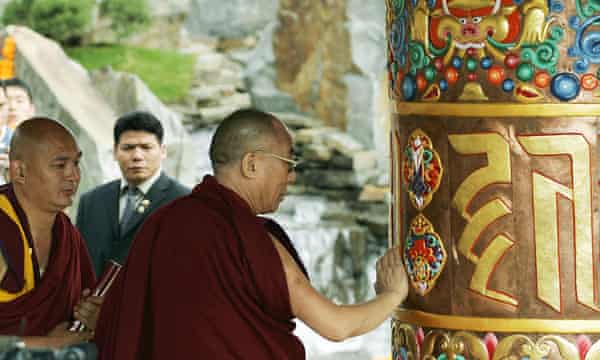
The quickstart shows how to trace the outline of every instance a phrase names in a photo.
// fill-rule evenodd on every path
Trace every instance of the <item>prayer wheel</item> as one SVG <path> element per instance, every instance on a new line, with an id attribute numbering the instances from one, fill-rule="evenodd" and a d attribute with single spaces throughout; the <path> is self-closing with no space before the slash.
<path id="1" fill-rule="evenodd" d="M 386 0 L 389 87 L 393 111 L 391 131 L 392 191 L 391 231 L 393 244 L 400 246 L 410 285 L 408 300 L 394 314 L 392 325 L 392 359 L 600 359 L 600 147 L 598 143 L 600 123 L 600 0 Z"/>

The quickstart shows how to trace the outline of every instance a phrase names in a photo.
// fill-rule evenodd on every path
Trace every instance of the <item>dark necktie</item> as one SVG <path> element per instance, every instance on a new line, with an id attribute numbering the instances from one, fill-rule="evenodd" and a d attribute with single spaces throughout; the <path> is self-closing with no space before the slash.
<path id="1" fill-rule="evenodd" d="M 136 204 L 139 193 L 139 189 L 134 186 L 128 186 L 126 194 L 126 203 L 120 223 L 120 230 L 122 234 L 123 234 L 127 226 L 134 214 L 136 210 Z"/>

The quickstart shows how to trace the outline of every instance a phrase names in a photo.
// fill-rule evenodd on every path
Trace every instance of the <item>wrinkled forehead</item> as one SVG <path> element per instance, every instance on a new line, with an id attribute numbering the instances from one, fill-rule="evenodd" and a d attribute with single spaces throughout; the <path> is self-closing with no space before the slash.
<path id="1" fill-rule="evenodd" d="M 66 157 L 78 157 L 81 151 L 75 140 L 69 133 L 63 132 L 58 133 L 54 132 L 52 133 L 44 134 L 34 146 L 31 146 L 32 155 L 39 158 L 43 158 L 47 159 L 59 156 Z"/>

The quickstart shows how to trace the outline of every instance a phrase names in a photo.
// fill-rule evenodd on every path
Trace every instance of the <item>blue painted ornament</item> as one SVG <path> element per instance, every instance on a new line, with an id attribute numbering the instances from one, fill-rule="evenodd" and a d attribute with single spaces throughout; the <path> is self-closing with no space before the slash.
<path id="1" fill-rule="evenodd" d="M 446 91 L 448 88 L 448 84 L 447 80 L 443 79 L 441 80 L 440 81 L 439 86 L 441 91 Z"/>
<path id="2" fill-rule="evenodd" d="M 415 79 L 410 75 L 406 75 L 403 80 L 402 85 L 402 92 L 403 96 L 406 101 L 410 101 L 414 100 L 415 97 L 417 92 L 417 87 Z"/>
<path id="3" fill-rule="evenodd" d="M 493 62 L 491 58 L 489 57 L 485 57 L 481 60 L 480 64 L 481 68 L 485 70 L 489 69 L 493 64 Z"/>
<path id="4" fill-rule="evenodd" d="M 513 80 L 511 79 L 505 79 L 502 84 L 502 89 L 506 92 L 510 92 L 514 90 L 515 84 Z"/>
<path id="5" fill-rule="evenodd" d="M 451 63 L 454 68 L 459 69 L 462 67 L 462 59 L 460 57 L 456 56 L 454 56 Z"/>
<path id="6" fill-rule="evenodd" d="M 579 93 L 580 89 L 580 83 L 578 77 L 571 73 L 559 73 L 553 77 L 550 85 L 551 93 L 557 98 L 562 101 L 569 101 L 577 97 Z"/>

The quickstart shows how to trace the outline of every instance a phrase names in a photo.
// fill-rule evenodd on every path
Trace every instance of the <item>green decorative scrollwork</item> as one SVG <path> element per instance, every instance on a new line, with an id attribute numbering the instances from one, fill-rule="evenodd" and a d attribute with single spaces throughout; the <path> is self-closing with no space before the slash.
<path id="1" fill-rule="evenodd" d="M 426 54 L 423 44 L 414 41 L 410 41 L 408 45 L 409 51 L 410 65 L 411 63 L 410 72 L 412 74 L 416 74 L 417 71 L 430 64 L 430 58 Z"/>

